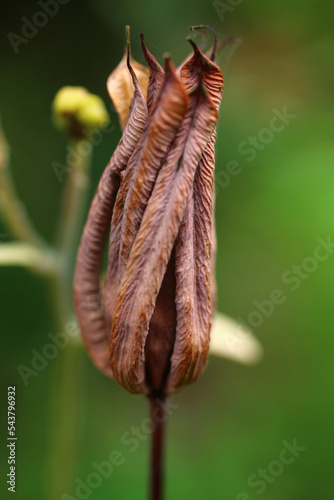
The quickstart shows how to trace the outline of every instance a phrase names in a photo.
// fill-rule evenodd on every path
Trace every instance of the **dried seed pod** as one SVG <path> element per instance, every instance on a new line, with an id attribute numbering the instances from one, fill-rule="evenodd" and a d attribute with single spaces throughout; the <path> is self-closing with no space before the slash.
<path id="1" fill-rule="evenodd" d="M 86 343 L 96 364 L 115 378 L 121 386 L 134 393 L 159 394 L 171 393 L 181 386 L 194 380 L 202 373 L 207 359 L 212 312 L 213 264 L 213 185 L 215 132 L 223 86 L 223 77 L 218 67 L 200 51 L 191 40 L 194 51 L 177 73 L 168 55 L 163 69 L 147 49 L 141 36 L 144 55 L 150 68 L 150 76 L 147 86 L 147 107 L 131 64 L 128 48 L 128 67 L 135 90 L 128 120 L 124 110 L 128 96 L 117 93 L 123 122 L 127 121 L 121 141 L 104 174 L 90 211 L 79 251 L 75 280 L 75 297 L 77 313 Z M 103 300 L 99 294 L 98 280 L 109 223 L 111 223 L 107 273 Z M 108 368 L 107 355 L 108 341 L 110 350 L 110 363 Z M 93 298 L 92 307 L 84 306 Z M 119 77 L 113 72 L 113 81 Z"/>

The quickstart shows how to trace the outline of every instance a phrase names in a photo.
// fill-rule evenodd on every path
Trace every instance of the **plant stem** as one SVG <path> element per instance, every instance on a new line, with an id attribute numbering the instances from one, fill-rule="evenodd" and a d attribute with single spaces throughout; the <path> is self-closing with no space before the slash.
<path id="1" fill-rule="evenodd" d="M 49 247 L 35 229 L 27 214 L 24 206 L 18 198 L 9 169 L 9 149 L 0 125 L 0 209 L 4 220 L 12 234 L 23 242 L 2 244 L 0 248 L 0 265 L 17 265 L 26 266 L 50 279 L 52 291 L 52 302 L 55 328 L 64 335 L 67 331 L 66 325 L 74 319 L 72 296 L 72 284 L 75 256 L 78 244 L 89 184 L 88 176 L 91 160 L 92 146 L 87 139 L 76 139 L 71 143 L 69 170 L 59 219 L 55 248 Z M 82 354 L 78 336 L 71 335 L 61 357 L 57 360 L 51 393 L 53 397 L 52 415 L 53 419 L 52 432 L 52 444 L 50 456 L 50 473 L 47 497 L 53 500 L 57 499 L 71 487 L 77 447 L 77 430 L 80 413 L 80 403 L 78 399 L 82 372 L 81 368 Z"/>
<path id="2" fill-rule="evenodd" d="M 86 204 L 87 192 L 89 185 L 89 179 L 88 175 L 91 161 L 91 144 L 85 139 L 79 139 L 73 141 L 70 148 L 71 154 L 71 160 L 68 166 L 69 172 L 65 188 L 57 229 L 55 246 L 59 255 L 59 272 L 52 284 L 53 294 L 52 298 L 55 311 L 58 318 L 59 327 L 63 329 L 66 323 L 73 318 L 72 282 L 73 276 L 75 255 L 78 245 L 83 217 Z M 84 150 L 88 154 L 81 154 Z"/>
<path id="3" fill-rule="evenodd" d="M 56 245 L 62 254 L 69 262 L 73 262 L 78 244 L 83 216 L 86 204 L 87 192 L 90 181 L 88 176 L 91 162 L 91 153 L 92 145 L 85 139 L 73 140 L 71 146 L 71 161 L 68 166 L 70 170 L 68 178 L 66 183 L 56 237 Z M 84 150 L 88 153 L 83 154 Z"/>
<path id="4" fill-rule="evenodd" d="M 59 500 L 64 494 L 69 493 L 73 490 L 74 478 L 77 472 L 77 462 L 79 458 L 79 448 L 83 401 L 82 396 L 83 359 L 81 346 L 70 341 L 55 364 L 50 392 L 52 396 L 50 403 L 51 418 L 50 427 L 50 446 L 51 452 L 49 456 L 47 486 L 45 497 L 49 500 Z"/>
<path id="5" fill-rule="evenodd" d="M 66 332 L 66 325 L 74 319 L 72 292 L 72 284 L 75 258 L 80 236 L 80 231 L 85 208 L 89 179 L 88 174 L 91 161 L 91 144 L 86 140 L 77 140 L 72 142 L 71 149 L 71 161 L 61 208 L 56 237 L 56 250 L 59 256 L 59 266 L 56 274 L 52 279 L 52 303 L 55 314 L 56 325 L 60 332 Z M 75 460 L 77 453 L 78 435 L 77 431 L 80 414 L 80 403 L 78 399 L 82 374 L 81 367 L 82 351 L 79 347 L 79 333 L 77 337 L 72 336 L 55 369 L 52 394 L 56 404 L 53 414 L 54 419 L 53 432 L 53 445 L 51 449 L 51 457 L 48 496 L 49 500 L 55 500 L 71 488 Z M 88 154 L 82 154 L 82 150 L 88 152 Z"/>
<path id="6" fill-rule="evenodd" d="M 28 267 L 32 270 L 46 276 L 54 276 L 57 263 L 57 257 L 51 249 L 40 249 L 33 245 L 26 243 L 2 243 L 0 247 L 0 266 L 23 266 Z"/>
<path id="7" fill-rule="evenodd" d="M 28 215 L 24 206 L 20 200 L 15 189 L 14 184 L 9 169 L 9 149 L 0 124 L 0 208 L 2 215 L 4 221 L 13 236 L 20 240 L 27 242 L 38 247 L 42 247 L 46 246 L 44 239 L 40 236 L 34 227 Z"/>
<path id="8" fill-rule="evenodd" d="M 152 429 L 151 458 L 150 494 L 150 500 L 163 500 L 164 475 L 165 436 L 168 415 L 166 410 L 166 406 L 168 401 L 166 397 L 158 398 L 150 397 L 150 414 Z"/>

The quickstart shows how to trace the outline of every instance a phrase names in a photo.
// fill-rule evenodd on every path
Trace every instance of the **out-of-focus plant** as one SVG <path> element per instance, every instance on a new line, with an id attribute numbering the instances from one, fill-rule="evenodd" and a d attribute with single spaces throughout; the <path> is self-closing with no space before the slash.
<path id="1" fill-rule="evenodd" d="M 71 477 L 74 465 L 74 447 L 68 443 L 74 443 L 80 411 L 77 401 L 77 396 L 80 379 L 80 365 L 81 351 L 77 351 L 81 344 L 81 340 L 73 311 L 72 286 L 74 263 L 86 206 L 92 155 L 91 135 L 109 125 L 109 116 L 101 99 L 82 87 L 64 87 L 56 94 L 52 107 L 52 118 L 55 126 L 67 135 L 72 153 L 66 166 L 66 179 L 61 207 L 55 229 L 54 243 L 49 244 L 37 231 L 19 197 L 14 185 L 9 166 L 9 148 L 2 129 L 0 129 L 0 215 L 14 241 L 0 243 L 0 266 L 22 266 L 37 274 L 48 282 L 53 313 L 54 328 L 64 333 L 71 324 L 71 333 L 68 344 L 54 366 L 53 385 L 51 392 L 52 433 L 50 437 L 52 443 L 50 453 L 49 474 L 46 498 L 58 498 L 70 486 L 65 479 Z M 61 473 L 66 470 L 66 474 Z"/>

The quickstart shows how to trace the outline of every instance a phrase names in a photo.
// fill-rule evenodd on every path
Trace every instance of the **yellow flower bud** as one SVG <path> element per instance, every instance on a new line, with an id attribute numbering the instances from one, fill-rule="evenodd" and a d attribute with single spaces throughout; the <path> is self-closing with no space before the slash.
<path id="1" fill-rule="evenodd" d="M 79 122 L 89 129 L 100 128 L 104 126 L 109 120 L 109 116 L 103 102 L 101 98 L 96 95 L 92 94 L 87 94 L 82 101 L 78 110 L 77 114 L 77 118 Z"/>
<path id="2" fill-rule="evenodd" d="M 65 86 L 58 91 L 52 105 L 53 117 L 53 121 L 56 127 L 72 135 L 80 136 L 92 130 L 102 128 L 109 120 L 109 115 L 101 98 L 96 95 L 89 93 L 87 89 L 80 87 Z"/>

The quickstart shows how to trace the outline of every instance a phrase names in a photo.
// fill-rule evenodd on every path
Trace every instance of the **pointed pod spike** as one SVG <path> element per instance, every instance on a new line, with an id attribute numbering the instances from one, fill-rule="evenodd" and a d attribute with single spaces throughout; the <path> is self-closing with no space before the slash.
<path id="1" fill-rule="evenodd" d="M 127 65 L 131 73 L 130 66 L 131 51 L 130 42 L 130 27 L 128 24 L 126 27 L 126 36 L 127 54 Z"/>
<path id="2" fill-rule="evenodd" d="M 149 80 L 149 70 L 134 59 L 129 57 L 126 49 L 123 57 L 119 64 L 108 77 L 107 84 L 108 92 L 119 116 L 121 127 L 124 130 L 128 118 L 130 105 L 132 97 L 133 97 L 135 84 L 132 72 L 134 72 L 136 76 L 136 80 L 146 100 L 148 80 Z"/>
<path id="3" fill-rule="evenodd" d="M 195 56 L 201 60 L 203 59 L 203 55 L 196 43 L 195 43 L 191 37 L 187 37 L 187 40 L 191 45 L 194 51 Z"/>
<path id="4" fill-rule="evenodd" d="M 142 49 L 146 60 L 147 60 L 146 57 L 146 52 L 148 52 L 144 39 L 144 35 L 141 31 L 140 33 L 140 37 Z"/>
<path id="5" fill-rule="evenodd" d="M 140 33 L 141 44 L 143 53 L 150 70 L 150 74 L 149 81 L 147 89 L 147 107 L 149 111 L 152 107 L 153 103 L 159 92 L 162 85 L 163 80 L 164 76 L 164 70 L 156 59 L 146 46 L 143 33 Z"/>
<path id="6" fill-rule="evenodd" d="M 201 89 L 204 86 L 215 106 L 218 110 L 220 104 L 224 85 L 223 75 L 220 69 L 215 62 L 211 61 L 208 56 L 206 56 L 192 39 L 188 37 L 188 40 L 194 51 L 192 55 L 188 57 L 178 70 L 182 81 L 186 88 L 188 93 Z"/>
<path id="7" fill-rule="evenodd" d="M 199 51 L 199 50 L 196 44 L 191 37 L 187 37 L 186 40 L 190 43 L 193 48 L 195 53 L 198 53 Z"/>
<path id="8" fill-rule="evenodd" d="M 169 53 L 164 53 L 163 58 L 164 56 L 165 64 L 164 70 L 166 76 L 170 74 L 175 71 L 175 69 Z"/>
<path id="9" fill-rule="evenodd" d="M 214 43 L 210 56 L 210 60 L 214 62 L 215 60 L 217 48 L 217 35 L 215 29 L 208 25 L 196 25 L 194 26 L 190 26 L 189 30 L 194 31 L 200 29 L 209 29 L 212 33 L 214 37 Z"/>
<path id="10" fill-rule="evenodd" d="M 140 33 L 141 44 L 143 53 L 147 63 L 152 71 L 153 70 L 163 71 L 162 67 L 156 59 L 148 49 L 145 43 L 144 38 L 144 34 Z"/>
<path id="11" fill-rule="evenodd" d="M 130 49 L 130 25 L 126 25 L 126 41 L 128 49 Z"/>
<path id="12" fill-rule="evenodd" d="M 131 75 L 132 81 L 134 85 L 134 86 L 136 89 L 139 85 L 137 77 L 131 65 L 129 56 L 128 55 L 127 62 L 127 66 L 129 71 Z"/>
<path id="13" fill-rule="evenodd" d="M 165 53 L 164 56 L 165 63 L 164 68 L 164 78 L 166 81 L 169 77 L 178 79 L 177 72 L 176 74 L 176 69 L 169 53 Z"/>
<path id="14" fill-rule="evenodd" d="M 127 66 L 131 76 L 134 87 L 137 89 L 139 86 L 138 80 L 134 70 L 133 69 L 131 65 L 131 53 L 130 34 L 130 27 L 128 24 L 126 27 L 126 33 L 127 53 Z"/>
<path id="15" fill-rule="evenodd" d="M 130 61 L 131 55 L 130 36 L 130 26 L 128 25 L 126 25 L 126 47 L 127 61 L 127 65 L 132 77 Z"/>
<path id="16" fill-rule="evenodd" d="M 191 37 L 188 37 L 187 40 L 191 45 L 194 51 L 194 56 L 193 56 L 197 62 L 196 67 L 197 65 L 197 71 L 199 75 L 201 75 L 203 70 L 203 67 L 204 57 L 202 53 L 197 45 L 192 39 Z"/>

